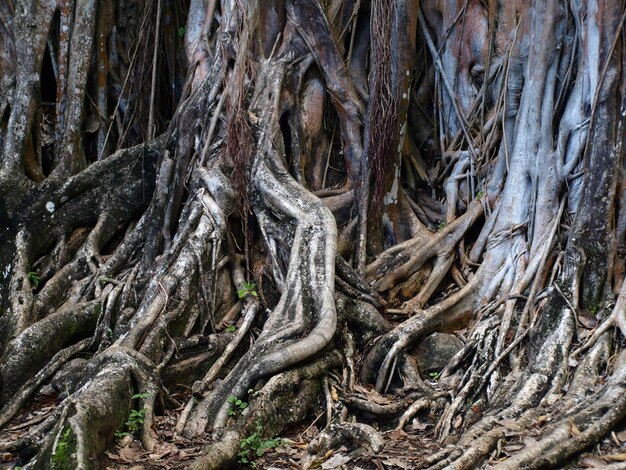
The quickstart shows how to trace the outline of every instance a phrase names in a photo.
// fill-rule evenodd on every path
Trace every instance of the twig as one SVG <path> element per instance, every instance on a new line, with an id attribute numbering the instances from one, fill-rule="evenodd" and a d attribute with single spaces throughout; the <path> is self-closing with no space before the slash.
<path id="1" fill-rule="evenodd" d="M 162 0 L 157 0 L 157 12 L 155 32 L 154 41 L 154 45 L 152 67 L 151 87 L 148 129 L 148 140 L 151 140 L 154 136 L 154 114 L 156 90 L 157 69 L 158 61 L 158 49 L 160 30 L 160 23 L 162 4 Z"/>

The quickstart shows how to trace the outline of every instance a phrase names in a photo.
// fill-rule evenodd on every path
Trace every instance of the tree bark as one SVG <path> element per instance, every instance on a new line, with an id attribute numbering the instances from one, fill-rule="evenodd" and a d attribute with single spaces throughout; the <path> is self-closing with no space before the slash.
<path id="1" fill-rule="evenodd" d="M 1 430 L 0 447 L 18 465 L 33 468 L 97 468 L 133 410 L 144 409 L 137 437 L 150 453 L 164 441 L 155 425 L 164 406 L 177 416 L 175 433 L 191 439 L 212 432 L 213 442 L 191 467 L 222 468 L 237 461 L 241 441 L 254 432 L 269 438 L 323 410 L 325 429 L 308 447 L 307 465 L 345 440 L 385 446 L 376 430 L 402 429 L 417 412 L 430 411 L 441 448 L 420 463 L 429 468 L 477 468 L 494 455 L 504 468 L 543 468 L 563 465 L 607 435 L 626 414 L 623 341 L 614 337 L 626 334 L 624 274 L 626 225 L 624 151 L 626 106 L 624 0 L 532 1 L 248 0 L 135 1 L 11 0 L 0 3 L 0 428 L 8 429 L 32 402 L 67 378 L 54 411 L 14 442 Z M 465 343 L 433 382 L 414 356 L 415 347 L 431 334 L 456 333 Z M 501 423 L 514 419 L 521 430 L 549 420 L 541 439 L 503 459 L 501 444 L 510 437 Z M 232 413 L 231 398 L 250 401 L 249 413 Z M 382 405 L 375 394 L 394 396 L 392 404 Z"/>

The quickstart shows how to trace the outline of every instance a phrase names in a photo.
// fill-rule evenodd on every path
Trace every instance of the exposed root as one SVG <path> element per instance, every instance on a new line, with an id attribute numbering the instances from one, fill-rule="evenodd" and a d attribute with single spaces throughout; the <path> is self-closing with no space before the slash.
<path id="1" fill-rule="evenodd" d="M 422 462 L 434 468 L 477 468 L 491 456 L 502 460 L 502 445 L 511 435 L 541 424 L 542 438 L 498 463 L 501 468 L 559 467 L 609 433 L 626 414 L 626 357 L 621 339 L 611 344 L 609 332 L 626 335 L 626 290 L 623 247 L 626 230 L 624 151 L 624 0 L 487 2 L 395 1 L 214 1 L 131 3 L 22 0 L 0 4 L 0 426 L 25 435 L 0 447 L 22 455 L 20 463 L 36 468 L 92 468 L 137 407 L 144 411 L 140 442 L 150 453 L 163 446 L 154 415 L 168 405 L 179 413 L 175 434 L 187 437 L 212 432 L 213 443 L 192 468 L 219 468 L 236 463 L 242 440 L 254 433 L 270 439 L 314 414 L 327 428 L 310 443 L 305 468 L 345 441 L 380 452 L 384 443 L 377 429 L 400 429 L 427 411 L 443 449 Z M 58 390 L 56 410 L 10 426 L 32 396 Z M 250 403 L 245 411 L 232 414 L 231 396 Z M 612 313 L 592 332 L 607 307 L 620 288 Z"/>
<path id="2" fill-rule="evenodd" d="M 307 449 L 308 454 L 303 464 L 303 468 L 307 469 L 311 467 L 316 459 L 321 457 L 328 451 L 336 448 L 347 443 L 355 445 L 365 445 L 372 449 L 373 452 L 377 453 L 381 451 L 384 445 L 383 437 L 373 427 L 359 423 L 333 423 L 326 427 L 309 445 Z"/>

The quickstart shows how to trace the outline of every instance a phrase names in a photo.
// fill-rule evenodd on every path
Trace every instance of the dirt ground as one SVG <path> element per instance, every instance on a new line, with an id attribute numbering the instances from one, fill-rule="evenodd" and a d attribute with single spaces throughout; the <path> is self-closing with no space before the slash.
<path id="1" fill-rule="evenodd" d="M 257 458 L 254 465 L 235 463 L 233 468 L 255 468 L 265 470 L 313 468 L 326 470 L 341 469 L 360 470 L 415 469 L 423 467 L 425 457 L 438 451 L 441 446 L 433 437 L 434 422 L 427 416 L 418 416 L 402 430 L 380 430 L 385 442 L 382 452 L 374 453 L 369 447 L 352 444 L 344 445 L 317 458 L 307 455 L 307 445 L 321 430 L 316 423 L 324 421 L 321 415 L 313 424 L 303 425 L 286 430 L 280 437 L 283 444 L 267 451 Z M 121 437 L 111 449 L 102 456 L 101 468 L 109 470 L 170 470 L 187 468 L 192 461 L 203 453 L 203 449 L 211 443 L 208 436 L 191 440 L 175 436 L 173 432 L 178 411 L 169 409 L 165 414 L 157 417 L 157 432 L 161 442 L 156 452 L 150 454 L 143 449 L 138 439 L 131 436 Z M 618 428 L 596 446 L 577 458 L 564 468 L 571 469 L 604 468 L 613 463 L 626 461 L 626 422 L 622 422 Z M 14 441 L 24 434 L 30 427 L 43 421 L 56 407 L 58 398 L 53 395 L 39 395 L 32 405 L 0 432 L 0 442 Z M 506 459 L 511 454 L 541 438 L 542 429 L 546 422 L 539 419 L 531 431 L 523 431 L 513 422 L 500 423 L 506 430 L 507 440 L 501 443 L 482 468 Z M 21 455 L 3 452 L 0 470 L 21 468 Z M 571 432 L 575 435 L 578 431 L 573 425 Z"/>

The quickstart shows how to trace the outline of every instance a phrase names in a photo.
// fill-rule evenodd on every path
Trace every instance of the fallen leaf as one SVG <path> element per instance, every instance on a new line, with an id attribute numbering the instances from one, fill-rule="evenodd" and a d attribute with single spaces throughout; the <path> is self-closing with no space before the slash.
<path id="1" fill-rule="evenodd" d="M 121 461 L 122 459 L 116 454 L 114 454 L 110 452 L 105 452 L 105 455 L 110 459 L 114 461 Z"/>
<path id="2" fill-rule="evenodd" d="M 351 460 L 351 458 L 342 454 L 336 453 L 329 459 L 322 463 L 321 468 L 325 470 L 331 470 L 341 468 Z"/>
<path id="3" fill-rule="evenodd" d="M 571 423 L 570 421 L 570 426 L 569 430 L 571 435 L 574 436 L 580 435 L 581 432 L 580 431 L 577 427 L 575 423 L 572 421 Z"/>
<path id="4" fill-rule="evenodd" d="M 393 466 L 398 467 L 404 470 L 405 470 L 409 468 L 408 463 L 405 462 L 397 458 L 386 458 L 388 459 L 382 461 L 383 464 L 389 466 Z"/>
<path id="5" fill-rule="evenodd" d="M 594 315 L 587 311 L 580 311 L 578 315 L 578 319 L 581 324 L 586 328 L 589 329 L 593 329 L 597 325 L 597 321 Z"/>
<path id="6" fill-rule="evenodd" d="M 606 462 L 600 458 L 596 456 L 590 454 L 582 456 L 579 460 L 579 464 L 584 468 L 606 468 Z"/>
<path id="7" fill-rule="evenodd" d="M 499 421 L 500 425 L 510 430 L 515 431 L 522 431 L 523 429 L 515 420 L 509 419 L 503 419 Z"/>
<path id="8" fill-rule="evenodd" d="M 164 442 L 158 442 L 150 455 L 149 453 L 149 458 L 153 460 L 159 460 L 168 455 L 178 450 L 176 446 L 170 443 Z"/>
<path id="9" fill-rule="evenodd" d="M 407 433 L 400 429 L 397 429 L 387 434 L 388 437 L 393 440 L 401 440 L 406 439 L 407 435 Z"/>
<path id="10" fill-rule="evenodd" d="M 170 450 L 166 450 L 166 451 L 159 453 L 153 453 L 149 454 L 149 458 L 152 460 L 159 460 L 171 454 L 172 451 Z"/>
<path id="11" fill-rule="evenodd" d="M 606 460 L 620 462 L 625 462 L 626 460 L 626 453 L 620 453 L 618 454 L 606 455 L 602 457 Z"/>
<path id="12" fill-rule="evenodd" d="M 427 424 L 428 423 L 423 423 L 416 418 L 415 417 L 412 421 L 412 426 L 413 430 L 420 430 L 418 431 L 424 430 L 431 425 Z"/>
<path id="13" fill-rule="evenodd" d="M 521 450 L 526 446 L 522 444 L 509 444 L 504 446 L 504 449 L 508 454 L 512 454 Z"/>
<path id="14" fill-rule="evenodd" d="M 123 447 L 119 450 L 118 455 L 124 460 L 128 462 L 135 462 L 140 459 L 140 454 L 130 446 L 127 446 Z"/>
<path id="15" fill-rule="evenodd" d="M 337 391 L 334 386 L 331 386 L 331 388 L 330 392 L 332 400 L 336 402 L 339 401 L 339 397 Z"/>

